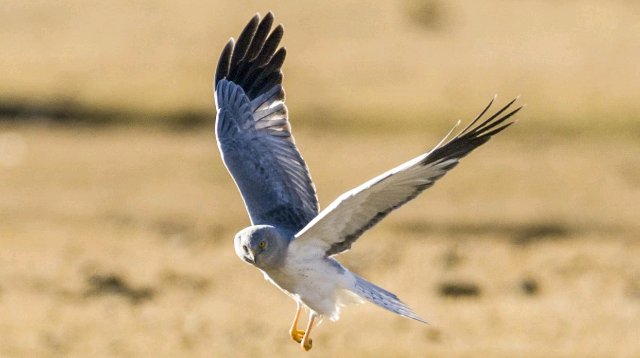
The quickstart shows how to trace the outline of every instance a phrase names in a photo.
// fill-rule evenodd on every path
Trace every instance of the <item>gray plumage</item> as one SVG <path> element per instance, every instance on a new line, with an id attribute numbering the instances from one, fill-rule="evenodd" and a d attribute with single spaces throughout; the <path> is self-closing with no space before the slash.
<path id="1" fill-rule="evenodd" d="M 232 38 L 224 48 L 217 67 L 214 83 L 217 110 L 216 135 L 223 160 L 241 193 L 253 225 L 237 233 L 234 242 L 236 253 L 246 262 L 260 269 L 266 278 L 294 299 L 299 307 L 306 306 L 311 310 L 311 324 L 318 315 L 338 319 L 341 308 L 364 299 L 407 318 L 425 322 L 393 294 L 352 273 L 332 257 L 348 250 L 361 235 L 393 211 L 420 194 L 457 165 L 460 159 L 512 124 L 507 120 L 522 108 L 510 109 L 515 100 L 485 120 L 481 120 L 493 101 L 467 126 L 449 140 L 456 127 L 432 150 L 385 173 L 342 195 L 321 212 L 309 171 L 293 140 L 282 85 L 282 66 L 287 51 L 277 48 L 284 32 L 281 24 L 272 31 L 273 15 L 269 13 L 260 21 L 259 15 L 254 16 L 242 32 L 236 43 Z"/>
<path id="2" fill-rule="evenodd" d="M 427 323 L 414 312 L 394 294 L 356 275 L 355 293 L 359 296 L 362 297 L 379 306 L 395 313 L 401 316 L 419 321 L 420 322 Z"/>
<path id="3" fill-rule="evenodd" d="M 286 55 L 285 48 L 276 49 L 283 35 L 283 28 L 280 24 L 269 34 L 273 20 L 273 13 L 268 13 L 261 22 L 258 15 L 254 16 L 239 37 L 236 44 L 232 38 L 226 45 L 219 60 L 214 83 L 217 109 L 216 132 L 218 143 L 224 162 L 241 192 L 253 225 L 270 224 L 296 232 L 303 228 L 319 211 L 317 196 L 307 166 L 296 147 L 289 122 L 284 90 L 280 84 L 282 80 L 281 66 Z"/>

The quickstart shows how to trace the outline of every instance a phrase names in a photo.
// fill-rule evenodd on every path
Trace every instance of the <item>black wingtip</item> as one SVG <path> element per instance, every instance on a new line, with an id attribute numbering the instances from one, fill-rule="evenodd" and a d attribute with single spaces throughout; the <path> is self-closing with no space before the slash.
<path id="1" fill-rule="evenodd" d="M 262 67 L 268 64 L 278 47 L 280 42 L 284 35 L 284 30 L 282 24 L 276 26 L 268 37 L 265 41 L 261 49 L 260 53 L 256 56 L 255 61 L 255 66 Z"/>
<path id="2" fill-rule="evenodd" d="M 497 94 L 494 94 L 494 96 L 490 101 L 488 104 L 474 120 L 469 123 L 457 136 L 462 135 L 478 121 L 488 110 L 497 98 Z"/>
<path id="3" fill-rule="evenodd" d="M 221 55 L 215 77 L 215 86 L 223 78 L 233 82 L 241 87 L 245 92 L 250 100 L 270 90 L 273 86 L 281 83 L 283 75 L 281 70 L 286 54 L 286 49 L 279 46 L 284 34 L 284 26 L 280 23 L 271 31 L 274 20 L 273 12 L 269 11 L 261 20 L 258 12 L 251 18 L 238 37 L 235 43 L 227 44 Z"/>
<path id="4" fill-rule="evenodd" d="M 487 139 L 500 132 L 512 125 L 517 121 L 512 121 L 514 122 L 510 122 L 483 134 L 482 137 Z M 514 114 L 518 111 L 517 110 L 511 113 Z"/>
<path id="5" fill-rule="evenodd" d="M 477 132 L 482 132 L 490 129 L 498 125 L 503 122 L 520 109 L 521 107 L 507 115 L 495 121 L 494 120 L 498 117 L 504 112 L 511 107 L 511 106 L 518 98 L 517 96 L 505 106 L 473 130 Z"/>
<path id="6" fill-rule="evenodd" d="M 231 66 L 228 77 L 233 80 L 239 68 L 240 63 L 247 53 L 251 44 L 259 24 L 259 14 L 256 13 L 251 19 L 245 27 L 239 36 L 236 43 L 231 59 Z"/>
<path id="7" fill-rule="evenodd" d="M 269 33 L 274 20 L 273 16 L 270 12 L 261 20 L 256 30 L 244 62 L 248 64 L 255 60 L 259 54 L 263 47 Z"/>
<path id="8" fill-rule="evenodd" d="M 524 107 L 521 106 L 504 115 L 496 120 L 493 120 L 496 118 L 513 104 L 518 98 L 517 96 L 515 99 L 510 102 L 503 108 L 499 112 L 495 114 L 489 119 L 473 130 L 475 134 L 478 138 L 484 138 L 488 139 L 515 123 L 515 121 L 509 122 L 505 124 L 506 121 L 520 111 Z"/>
<path id="9" fill-rule="evenodd" d="M 220 80 L 224 78 L 228 75 L 231 57 L 231 56 L 235 43 L 234 39 L 230 37 L 230 39 L 226 44 L 224 48 L 219 59 L 215 74 L 214 89 Z"/>
<path id="10" fill-rule="evenodd" d="M 436 146 L 425 159 L 423 163 L 428 164 L 437 161 L 451 159 L 460 159 L 475 149 L 488 141 L 494 135 L 502 131 L 514 123 L 514 121 L 508 122 L 506 121 L 519 111 L 524 107 L 521 106 L 503 115 L 512 105 L 518 98 L 514 99 L 496 113 L 478 125 L 474 125 L 487 111 L 496 98 L 494 98 L 487 107 L 462 131 L 453 138 L 444 144 Z"/>

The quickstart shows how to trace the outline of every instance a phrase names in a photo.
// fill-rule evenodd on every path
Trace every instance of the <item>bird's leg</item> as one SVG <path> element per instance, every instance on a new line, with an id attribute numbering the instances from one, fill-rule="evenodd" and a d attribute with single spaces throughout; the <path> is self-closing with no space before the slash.
<path id="1" fill-rule="evenodd" d="M 298 343 L 301 343 L 305 332 L 297 329 L 297 326 L 301 311 L 302 308 L 300 303 L 297 303 L 297 311 L 293 321 L 292 326 L 289 332 L 292 339 Z"/>
<path id="2" fill-rule="evenodd" d="M 306 351 L 310 350 L 312 347 L 312 341 L 310 338 L 310 332 L 315 320 L 317 316 L 316 312 L 311 312 L 309 322 L 301 344 L 302 348 Z"/>

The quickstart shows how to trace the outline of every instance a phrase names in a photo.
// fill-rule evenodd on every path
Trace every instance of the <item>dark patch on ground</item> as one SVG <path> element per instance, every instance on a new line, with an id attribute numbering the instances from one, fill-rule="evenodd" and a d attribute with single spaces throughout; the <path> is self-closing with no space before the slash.
<path id="1" fill-rule="evenodd" d="M 92 297 L 108 295 L 112 295 L 121 296 L 129 299 L 132 304 L 138 304 L 148 300 L 152 300 L 155 296 L 155 292 L 153 289 L 145 287 L 141 288 L 135 288 L 130 285 L 122 278 L 116 275 L 103 275 L 98 274 L 87 277 L 87 283 L 88 287 L 84 294 L 85 297 Z"/>
<path id="2" fill-rule="evenodd" d="M 516 244 L 523 245 L 549 238 L 563 238 L 569 236 L 570 232 L 569 228 L 565 225 L 560 223 L 552 223 L 549 222 L 545 223 L 537 223 L 526 225 L 522 225 L 511 233 L 512 240 Z"/>
<path id="3" fill-rule="evenodd" d="M 207 125 L 213 125 L 215 118 L 215 113 L 190 109 L 168 113 L 137 112 L 110 108 L 96 107 L 81 103 L 69 98 L 62 98 L 46 102 L 29 99 L 0 99 L 0 122 L 33 123 L 43 122 L 56 124 L 97 127 L 111 125 L 140 123 L 145 124 L 151 124 L 155 127 L 159 126 L 166 126 L 170 130 L 178 130 L 182 131 L 199 129 Z"/>
<path id="4" fill-rule="evenodd" d="M 531 296 L 537 295 L 539 291 L 539 285 L 537 281 L 532 278 L 526 278 L 521 281 L 520 286 L 521 291 L 526 295 Z"/>
<path id="5" fill-rule="evenodd" d="M 448 11 L 446 1 L 440 0 L 413 0 L 407 4 L 405 12 L 409 21 L 424 30 L 432 32 L 440 32 L 447 28 L 450 24 L 448 20 Z"/>
<path id="6" fill-rule="evenodd" d="M 40 102 L 24 100 L 0 100 L 0 121 L 11 122 L 40 122 L 44 121 L 62 124 L 79 125 L 81 124 L 95 126 L 113 124 L 119 122 L 123 122 L 126 117 L 125 114 L 115 110 L 95 108 L 80 104 L 71 99 L 62 98 L 54 101 L 46 102 Z"/>
<path id="7" fill-rule="evenodd" d="M 442 331 L 437 328 L 433 327 L 428 327 L 427 329 L 423 331 L 423 335 L 426 340 L 436 343 L 442 342 Z"/>
<path id="8" fill-rule="evenodd" d="M 440 296 L 448 298 L 473 297 L 477 297 L 481 295 L 481 290 L 479 286 L 474 283 L 468 282 L 443 282 L 438 287 L 438 292 Z"/>
<path id="9" fill-rule="evenodd" d="M 206 125 L 213 124 L 214 114 L 195 111 L 191 110 L 176 113 L 166 119 L 171 130 L 183 131 L 196 130 L 206 126 Z"/>

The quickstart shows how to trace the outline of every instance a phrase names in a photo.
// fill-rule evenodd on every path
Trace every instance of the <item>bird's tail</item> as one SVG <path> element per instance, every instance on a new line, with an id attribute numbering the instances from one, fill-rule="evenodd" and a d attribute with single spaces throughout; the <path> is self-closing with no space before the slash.
<path id="1" fill-rule="evenodd" d="M 359 296 L 379 306 L 404 317 L 412 319 L 427 324 L 429 324 L 421 318 L 394 294 L 354 274 L 356 281 L 353 292 Z"/>

